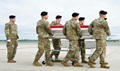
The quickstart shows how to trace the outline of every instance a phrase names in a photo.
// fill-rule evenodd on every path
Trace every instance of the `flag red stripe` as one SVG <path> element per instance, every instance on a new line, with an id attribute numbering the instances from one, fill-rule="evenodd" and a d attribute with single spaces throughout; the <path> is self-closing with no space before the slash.
<path id="1" fill-rule="evenodd" d="M 50 28 L 63 28 L 65 26 L 50 26 Z M 79 26 L 82 28 L 88 28 L 89 25 L 82 25 L 84 26 Z"/>

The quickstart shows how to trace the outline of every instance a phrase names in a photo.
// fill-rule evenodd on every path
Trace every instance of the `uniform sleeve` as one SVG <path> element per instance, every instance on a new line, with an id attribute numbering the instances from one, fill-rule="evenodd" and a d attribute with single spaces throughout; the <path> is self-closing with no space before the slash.
<path id="1" fill-rule="evenodd" d="M 89 25 L 88 29 L 88 33 L 89 31 L 90 35 L 93 35 L 93 29 L 92 31 L 93 26 L 93 22 Z"/>
<path id="2" fill-rule="evenodd" d="M 108 25 L 108 22 L 106 20 L 105 25 L 105 31 L 108 37 L 109 36 L 111 35 L 110 29 Z"/>
<path id="3" fill-rule="evenodd" d="M 36 26 L 36 34 L 38 34 L 38 26 Z"/>
<path id="4" fill-rule="evenodd" d="M 82 32 L 79 24 L 77 23 L 76 22 L 77 27 L 76 31 L 77 31 L 79 37 L 82 37 Z"/>
<path id="5" fill-rule="evenodd" d="M 38 34 L 38 23 L 40 22 L 37 22 L 36 30 L 36 34 Z"/>
<path id="6" fill-rule="evenodd" d="M 5 34 L 7 39 L 10 39 L 10 25 L 9 24 L 5 24 Z"/>
<path id="7" fill-rule="evenodd" d="M 63 33 L 66 37 L 66 23 L 68 22 L 66 22 L 63 28 Z"/>
<path id="8" fill-rule="evenodd" d="M 53 36 L 53 33 L 50 27 L 49 22 L 45 22 L 45 28 L 48 33 L 48 34 Z"/>
<path id="9" fill-rule="evenodd" d="M 17 39 L 19 39 L 18 30 L 18 26 L 16 25 L 17 30 L 16 28 L 17 34 Z"/>

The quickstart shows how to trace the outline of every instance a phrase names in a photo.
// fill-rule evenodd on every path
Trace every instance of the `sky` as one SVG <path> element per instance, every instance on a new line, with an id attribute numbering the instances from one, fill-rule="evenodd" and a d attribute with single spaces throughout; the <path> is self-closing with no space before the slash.
<path id="1" fill-rule="evenodd" d="M 115 39 L 120 39 L 120 19 L 120 0 L 0 0 L 0 39 L 6 39 L 4 32 L 5 23 L 9 22 L 9 15 L 16 15 L 16 22 L 15 22 L 18 26 L 18 30 L 20 39 L 37 39 L 36 28 L 37 21 L 41 19 L 40 13 L 43 11 L 47 11 L 49 16 L 48 21 L 50 22 L 54 20 L 56 15 L 62 15 L 62 19 L 61 23 L 64 25 L 66 21 L 71 19 L 71 15 L 73 12 L 77 12 L 81 15 L 78 16 L 86 17 L 85 21 L 85 25 L 89 25 L 94 19 L 99 17 L 99 12 L 100 10 L 104 10 L 108 12 L 107 17 L 108 18 L 107 20 L 109 24 L 111 31 L 112 35 L 116 35 L 112 37 Z"/>

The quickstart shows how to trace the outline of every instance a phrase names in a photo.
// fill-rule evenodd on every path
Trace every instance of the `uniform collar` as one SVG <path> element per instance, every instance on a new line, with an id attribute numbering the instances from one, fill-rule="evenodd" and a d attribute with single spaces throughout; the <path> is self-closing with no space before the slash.
<path id="1" fill-rule="evenodd" d="M 72 18 L 71 20 L 74 21 L 76 21 Z"/>
<path id="2" fill-rule="evenodd" d="M 13 24 L 15 23 L 10 21 L 10 22 L 8 23 Z"/>
<path id="3" fill-rule="evenodd" d="M 46 21 L 46 19 L 42 19 L 44 18 L 40 19 Z"/>
<path id="4" fill-rule="evenodd" d="M 71 21 L 73 21 L 78 22 L 72 18 Z"/>
<path id="5" fill-rule="evenodd" d="M 104 20 L 104 18 L 100 17 L 99 18 L 100 20 Z"/>
<path id="6" fill-rule="evenodd" d="M 71 21 L 78 23 L 77 22 L 77 21 L 72 18 Z"/>

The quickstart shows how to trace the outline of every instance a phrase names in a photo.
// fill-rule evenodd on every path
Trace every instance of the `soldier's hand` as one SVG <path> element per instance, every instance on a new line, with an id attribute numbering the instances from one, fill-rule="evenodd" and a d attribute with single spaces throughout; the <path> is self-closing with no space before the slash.
<path id="1" fill-rule="evenodd" d="M 11 42 L 10 38 L 9 40 L 8 38 L 7 42 Z"/>

